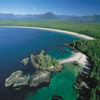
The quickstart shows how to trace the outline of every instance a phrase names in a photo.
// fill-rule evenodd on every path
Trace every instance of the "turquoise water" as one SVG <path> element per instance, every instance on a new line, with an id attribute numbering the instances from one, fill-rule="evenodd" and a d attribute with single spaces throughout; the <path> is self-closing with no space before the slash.
<path id="1" fill-rule="evenodd" d="M 50 82 L 49 86 L 47 87 L 43 87 L 36 92 L 36 94 L 33 93 L 35 92 L 32 92 L 28 93 L 28 94 L 25 98 L 25 100 L 51 100 L 52 96 L 55 95 L 61 96 L 63 99 L 64 100 L 77 100 L 75 99 L 79 96 L 75 94 L 77 93 L 73 90 L 72 86 L 73 86 L 75 81 L 75 77 L 77 76 L 79 70 L 80 72 L 81 68 L 78 66 L 74 65 L 70 63 L 69 63 L 64 65 L 65 67 L 63 71 L 54 75 Z"/>
<path id="2" fill-rule="evenodd" d="M 63 46 L 64 43 L 71 43 L 75 40 L 79 40 L 80 38 L 70 35 L 63 34 L 59 34 L 56 32 L 51 31 L 47 31 L 35 29 L 16 28 L 15 28 L 0 28 L 0 100 L 20 100 L 24 99 L 24 98 L 27 93 L 27 89 L 26 91 L 16 92 L 10 91 L 9 89 L 4 87 L 4 83 L 5 79 L 6 78 L 14 71 L 18 70 L 19 69 L 24 70 L 25 73 L 31 73 L 33 69 L 33 68 L 29 67 L 31 68 L 24 67 L 20 62 L 23 58 L 28 56 L 32 53 L 36 53 L 35 54 L 39 53 L 41 49 L 47 50 L 46 51 L 46 53 L 50 54 L 52 56 L 57 58 L 58 59 L 68 57 L 72 54 L 72 51 L 70 49 L 66 48 L 67 53 L 66 53 L 62 51 L 57 48 L 59 46 Z"/>

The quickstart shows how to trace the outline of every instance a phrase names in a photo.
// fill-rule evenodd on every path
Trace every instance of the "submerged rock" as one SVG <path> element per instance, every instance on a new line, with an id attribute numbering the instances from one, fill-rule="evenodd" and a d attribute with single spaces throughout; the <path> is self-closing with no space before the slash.
<path id="1" fill-rule="evenodd" d="M 53 95 L 51 99 L 52 100 L 63 100 L 63 97 L 58 95 Z"/>
<path id="2" fill-rule="evenodd" d="M 45 82 L 48 83 L 49 83 L 50 77 L 50 72 L 46 71 L 37 71 L 35 74 L 31 75 L 29 86 L 32 87 L 36 87 L 40 85 L 40 84 Z"/>
<path id="3" fill-rule="evenodd" d="M 23 72 L 20 70 L 13 72 L 5 81 L 5 87 L 9 87 L 10 86 L 20 77 L 22 77 Z"/>

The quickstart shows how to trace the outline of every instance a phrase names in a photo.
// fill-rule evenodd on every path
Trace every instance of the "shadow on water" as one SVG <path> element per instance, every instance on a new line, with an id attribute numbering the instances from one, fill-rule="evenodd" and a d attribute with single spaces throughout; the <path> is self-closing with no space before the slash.
<path id="1" fill-rule="evenodd" d="M 53 95 L 51 99 L 52 100 L 63 100 L 62 96 L 54 95 Z"/>
<path id="2" fill-rule="evenodd" d="M 30 92 L 31 92 L 35 95 L 37 92 L 37 90 L 42 88 L 43 87 L 48 87 L 49 83 L 43 83 L 38 86 L 34 88 L 32 88 L 28 86 L 21 87 L 15 88 L 9 87 L 8 89 L 11 93 L 13 96 L 17 96 L 17 99 L 20 100 L 24 100 L 27 93 L 28 94 Z"/>

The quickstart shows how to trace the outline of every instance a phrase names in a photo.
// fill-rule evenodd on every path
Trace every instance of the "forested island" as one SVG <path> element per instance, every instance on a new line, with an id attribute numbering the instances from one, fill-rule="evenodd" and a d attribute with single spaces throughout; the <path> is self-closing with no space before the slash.
<path id="1" fill-rule="evenodd" d="M 31 54 L 30 59 L 33 66 L 39 68 L 49 68 L 53 66 L 54 67 L 58 67 L 59 65 L 59 64 L 55 58 L 53 58 L 49 55 L 45 55 L 45 51 L 43 50 L 41 50 L 40 54 L 36 55 Z M 22 61 L 22 64 L 23 62 L 25 66 L 26 64 L 26 62 L 27 61 L 28 64 L 28 62 L 29 58 L 24 58 Z M 24 59 L 25 59 L 27 60 L 25 62 Z"/>

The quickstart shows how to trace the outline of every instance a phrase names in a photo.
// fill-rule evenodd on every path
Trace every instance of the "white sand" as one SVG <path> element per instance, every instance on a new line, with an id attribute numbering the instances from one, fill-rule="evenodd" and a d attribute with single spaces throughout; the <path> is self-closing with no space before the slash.
<path id="1" fill-rule="evenodd" d="M 61 33 L 63 33 L 76 36 L 81 38 L 89 40 L 91 40 L 95 39 L 89 36 L 77 33 L 73 32 L 66 31 L 55 29 L 46 28 L 34 27 L 29 27 L 17 26 L 0 26 L 1 27 L 6 27 L 19 28 L 25 28 L 38 29 L 44 30 L 53 31 Z"/>
<path id="2" fill-rule="evenodd" d="M 80 52 L 74 54 L 70 57 L 65 59 L 58 60 L 60 64 L 69 63 L 67 62 L 72 62 L 76 61 L 79 65 L 85 68 L 85 67 L 88 68 L 86 67 L 88 64 L 87 57 L 83 54 Z"/>

